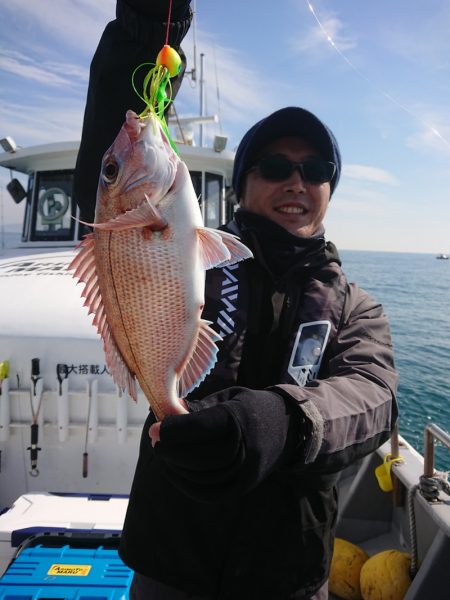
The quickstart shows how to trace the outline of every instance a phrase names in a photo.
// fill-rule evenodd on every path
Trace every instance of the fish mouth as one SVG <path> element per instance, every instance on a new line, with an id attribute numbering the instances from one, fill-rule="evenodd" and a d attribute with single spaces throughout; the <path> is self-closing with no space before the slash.
<path id="1" fill-rule="evenodd" d="M 128 183 L 124 186 L 124 192 L 127 192 L 151 180 L 151 176 L 147 175 L 145 175 Z"/>

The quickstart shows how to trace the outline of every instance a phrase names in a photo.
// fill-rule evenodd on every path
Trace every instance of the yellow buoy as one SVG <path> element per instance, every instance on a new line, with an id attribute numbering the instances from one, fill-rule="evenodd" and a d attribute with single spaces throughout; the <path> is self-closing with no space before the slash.
<path id="1" fill-rule="evenodd" d="M 334 544 L 334 548 L 329 579 L 329 588 L 330 592 L 338 596 L 344 600 L 362 600 L 360 585 L 360 575 L 361 569 L 364 564 L 369 558 L 365 551 L 356 545 L 340 538 L 336 538 Z"/>
<path id="2" fill-rule="evenodd" d="M 409 572 L 411 561 L 410 554 L 396 550 L 386 550 L 373 556 L 366 561 L 361 570 L 360 578 L 361 590 L 363 600 L 403 600 L 410 585 L 411 581 Z"/>

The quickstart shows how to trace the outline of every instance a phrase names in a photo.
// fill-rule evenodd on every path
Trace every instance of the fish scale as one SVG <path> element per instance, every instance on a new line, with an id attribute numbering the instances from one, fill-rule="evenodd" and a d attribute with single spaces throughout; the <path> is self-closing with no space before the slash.
<path id="1" fill-rule="evenodd" d="M 177 247 L 169 242 L 162 244 L 155 240 L 144 240 L 140 231 L 133 233 L 133 243 L 128 242 L 127 253 L 131 255 L 134 249 L 137 257 L 133 260 L 135 269 L 129 273 L 129 259 L 121 253 L 122 242 L 118 240 L 111 252 L 111 260 L 114 264 L 115 278 L 127 284 L 118 286 L 118 301 L 121 306 L 136 306 L 136 311 L 125 312 L 126 318 L 124 329 L 132 340 L 131 351 L 136 360 L 143 379 L 150 382 L 148 389 L 157 388 L 158 392 L 153 391 L 151 396 L 161 395 L 161 390 L 169 385 L 161 381 L 161 372 L 165 372 L 163 381 L 168 379 L 168 367 L 164 368 L 175 360 L 178 364 L 187 351 L 186 338 L 183 331 L 187 321 L 187 295 L 176 291 L 183 274 L 179 257 L 175 257 Z M 145 357 L 149 352 L 152 356 L 152 361 L 146 361 Z M 147 315 L 147 319 L 142 319 L 142 315 Z M 153 293 L 156 288 L 158 293 Z M 186 287 L 180 288 L 185 291 Z"/>

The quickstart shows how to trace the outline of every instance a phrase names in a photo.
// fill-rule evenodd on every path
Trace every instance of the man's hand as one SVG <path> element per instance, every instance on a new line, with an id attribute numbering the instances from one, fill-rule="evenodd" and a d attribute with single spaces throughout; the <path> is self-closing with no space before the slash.
<path id="1" fill-rule="evenodd" d="M 156 447 L 155 446 L 160 440 L 160 433 L 161 421 L 159 421 L 155 423 L 149 428 L 149 434 L 151 441 L 152 447 Z"/>
<path id="2" fill-rule="evenodd" d="M 228 495 L 237 495 L 247 492 L 269 475 L 276 467 L 285 463 L 294 453 L 302 437 L 304 420 L 301 410 L 287 405 L 283 397 L 274 391 L 256 390 L 236 387 L 225 390 L 202 400 L 200 405 L 210 407 L 183 415 L 170 415 L 150 427 L 149 435 L 156 454 L 161 460 L 167 477 L 177 487 L 189 495 L 202 500 L 217 500 Z"/>
<path id="3" fill-rule="evenodd" d="M 161 421 L 159 421 L 155 423 L 149 428 L 149 434 L 151 441 L 152 447 L 156 447 L 155 446 L 160 440 L 160 433 Z M 178 399 L 180 403 L 186 411 L 189 411 L 189 408 L 185 400 L 181 398 Z"/>

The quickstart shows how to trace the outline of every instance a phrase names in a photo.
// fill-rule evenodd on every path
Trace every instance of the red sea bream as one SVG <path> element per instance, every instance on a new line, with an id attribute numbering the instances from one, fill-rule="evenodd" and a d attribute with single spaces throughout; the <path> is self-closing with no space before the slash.
<path id="1" fill-rule="evenodd" d="M 215 364 L 219 337 L 201 317 L 204 301 L 205 270 L 216 266 L 230 264 L 251 257 L 251 252 L 231 234 L 204 227 L 199 206 L 187 167 L 175 153 L 158 119 L 152 113 L 143 118 L 128 110 L 125 122 L 116 139 L 103 158 L 98 187 L 94 231 L 85 238 L 77 255 L 69 267 L 76 278 L 85 283 L 82 294 L 90 312 L 95 314 L 93 322 L 102 337 L 107 365 L 116 384 L 137 399 L 136 379 L 157 417 L 186 412 L 181 399 L 200 383 Z"/>

